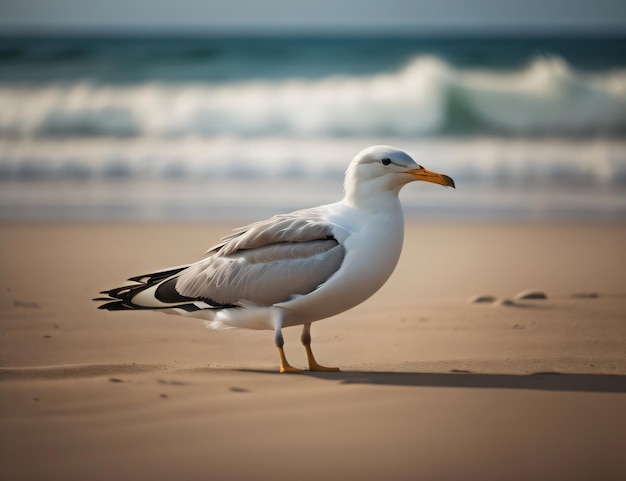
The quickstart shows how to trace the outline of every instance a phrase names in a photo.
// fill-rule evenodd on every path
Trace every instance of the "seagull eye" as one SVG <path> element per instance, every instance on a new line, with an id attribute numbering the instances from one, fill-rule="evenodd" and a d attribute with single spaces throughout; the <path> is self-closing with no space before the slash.
<path id="1" fill-rule="evenodd" d="M 387 166 L 388 165 L 392 162 L 391 161 L 389 158 L 383 158 L 381 161 L 383 165 Z"/>

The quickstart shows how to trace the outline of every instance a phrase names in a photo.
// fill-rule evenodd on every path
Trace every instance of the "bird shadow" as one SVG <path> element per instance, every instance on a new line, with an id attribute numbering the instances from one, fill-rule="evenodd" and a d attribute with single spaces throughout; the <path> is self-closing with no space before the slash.
<path id="1" fill-rule="evenodd" d="M 508 389 L 554 391 L 588 392 L 607 393 L 626 393 L 626 375 L 596 374 L 578 374 L 551 372 L 541 372 L 521 375 L 515 374 L 497 374 L 475 373 L 468 371 L 453 371 L 445 373 L 413 372 L 372 372 L 362 371 L 316 372 L 304 371 L 293 375 L 305 376 L 321 380 L 337 382 L 343 385 L 356 385 L 361 384 L 387 386 L 429 387 L 491 389 Z M 253 372 L 266 374 L 287 375 L 258 370 L 243 370 L 247 372 Z"/>

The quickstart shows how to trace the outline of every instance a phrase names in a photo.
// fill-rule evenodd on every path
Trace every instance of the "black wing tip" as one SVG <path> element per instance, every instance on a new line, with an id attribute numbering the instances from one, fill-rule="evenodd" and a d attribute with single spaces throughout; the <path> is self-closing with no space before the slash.
<path id="1" fill-rule="evenodd" d="M 133 309 L 123 304 L 122 301 L 113 301 L 102 305 L 98 306 L 98 309 L 111 311 L 126 310 Z"/>
<path id="2" fill-rule="evenodd" d="M 165 279 L 174 275 L 189 267 L 188 265 L 180 266 L 152 273 L 135 276 L 127 279 L 128 281 L 135 282 L 142 284 L 152 284 Z"/>
<path id="3" fill-rule="evenodd" d="M 149 307 L 138 305 L 133 302 L 133 298 L 142 291 L 158 284 L 163 284 L 157 287 L 157 298 L 160 295 L 165 295 L 165 299 L 157 299 L 166 302 L 178 302 L 183 303 L 197 300 L 192 298 L 188 298 L 177 293 L 172 283 L 165 281 L 189 266 L 180 266 L 153 273 L 135 276 L 128 279 L 128 281 L 136 283 L 102 291 L 98 293 L 106 297 L 96 297 L 91 300 L 98 302 L 106 302 L 97 308 L 112 311 L 121 310 L 130 310 L 153 309 L 153 307 Z"/>
<path id="4" fill-rule="evenodd" d="M 140 283 L 146 283 L 150 278 L 150 274 L 146 275 L 135 276 L 127 279 L 128 281 Z"/>

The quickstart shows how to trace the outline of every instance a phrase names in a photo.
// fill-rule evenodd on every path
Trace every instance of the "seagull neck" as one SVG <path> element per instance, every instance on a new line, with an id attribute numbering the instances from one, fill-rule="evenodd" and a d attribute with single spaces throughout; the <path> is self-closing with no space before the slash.
<path id="1" fill-rule="evenodd" d="M 380 211 L 384 211 L 389 212 L 396 208 L 400 209 L 400 203 L 397 191 L 386 189 L 381 189 L 374 185 L 369 187 L 366 182 L 359 185 L 359 188 L 345 189 L 344 203 L 352 207 L 375 212 Z"/>

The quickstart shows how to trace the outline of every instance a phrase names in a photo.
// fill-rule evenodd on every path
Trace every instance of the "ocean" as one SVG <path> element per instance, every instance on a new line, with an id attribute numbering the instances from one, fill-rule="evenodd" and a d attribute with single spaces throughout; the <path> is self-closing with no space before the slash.
<path id="1" fill-rule="evenodd" d="M 404 149 L 427 168 L 453 176 L 458 187 L 453 191 L 422 183 L 408 185 L 401 194 L 407 215 L 416 218 L 483 219 L 553 219 L 586 218 L 626 219 L 626 37 L 480 37 L 180 36 L 0 37 L 0 219 L 105 220 L 224 220 L 251 221 L 270 214 L 339 200 L 343 173 L 351 158 L 365 146 L 386 143 Z"/>

